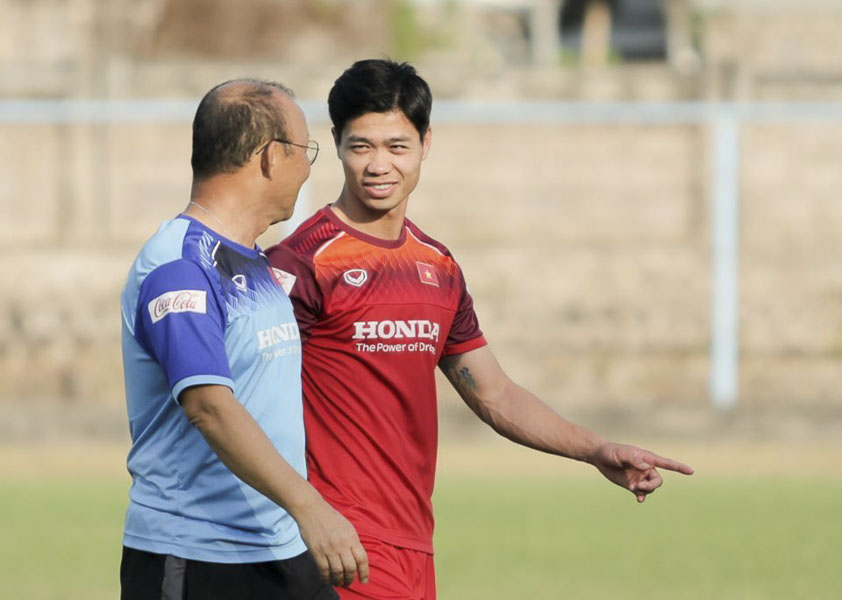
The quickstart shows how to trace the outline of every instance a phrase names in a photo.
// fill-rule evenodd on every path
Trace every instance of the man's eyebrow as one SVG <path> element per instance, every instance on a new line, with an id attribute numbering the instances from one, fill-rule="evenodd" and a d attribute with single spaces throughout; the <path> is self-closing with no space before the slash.
<path id="1" fill-rule="evenodd" d="M 358 135 L 352 135 L 348 135 L 347 142 L 352 143 L 363 143 L 372 144 L 372 141 L 368 138 Z M 411 140 L 413 136 L 405 135 L 397 135 L 384 140 L 387 144 L 399 142 L 405 142 Z"/>

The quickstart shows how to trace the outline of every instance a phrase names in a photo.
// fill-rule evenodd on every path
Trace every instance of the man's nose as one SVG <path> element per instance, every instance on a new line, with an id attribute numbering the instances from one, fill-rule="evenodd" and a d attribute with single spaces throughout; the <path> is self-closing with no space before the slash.
<path id="1" fill-rule="evenodd" d="M 371 155 L 370 160 L 367 166 L 367 171 L 373 175 L 378 175 L 388 173 L 391 169 L 391 160 L 388 151 L 384 150 L 375 150 Z"/>

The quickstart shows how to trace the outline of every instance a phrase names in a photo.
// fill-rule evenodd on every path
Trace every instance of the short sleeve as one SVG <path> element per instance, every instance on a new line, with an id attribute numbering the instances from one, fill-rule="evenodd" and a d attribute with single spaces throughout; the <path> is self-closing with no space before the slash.
<path id="1" fill-rule="evenodd" d="M 459 354 L 481 347 L 487 344 L 479 325 L 477 316 L 474 310 L 472 297 L 468 291 L 460 269 L 459 274 L 460 296 L 456 312 L 445 345 L 443 355 L 447 356 Z"/>
<path id="2" fill-rule="evenodd" d="M 186 260 L 177 260 L 158 267 L 145 278 L 138 298 L 135 335 L 138 342 L 162 367 L 173 395 L 177 400 L 181 391 L 193 385 L 214 384 L 233 386 L 225 345 L 225 315 L 218 293 L 204 271 L 196 264 Z"/>
<path id="3" fill-rule="evenodd" d="M 316 279 L 312 264 L 282 243 L 267 250 L 267 255 L 274 273 L 292 302 L 302 341 L 306 341 L 313 326 L 317 321 L 322 309 L 322 295 Z"/>

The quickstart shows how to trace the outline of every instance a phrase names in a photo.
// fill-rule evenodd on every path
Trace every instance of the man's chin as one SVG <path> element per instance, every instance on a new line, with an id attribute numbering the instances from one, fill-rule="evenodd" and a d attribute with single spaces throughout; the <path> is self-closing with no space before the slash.
<path id="1" fill-rule="evenodd" d="M 378 214 L 384 216 L 388 214 L 397 208 L 402 204 L 400 200 L 395 199 L 393 196 L 383 198 L 367 198 L 363 205 L 369 212 Z"/>
<path id="2" fill-rule="evenodd" d="M 289 220 L 293 215 L 293 210 L 291 209 L 285 214 L 271 221 L 271 225 L 273 225 Z"/>

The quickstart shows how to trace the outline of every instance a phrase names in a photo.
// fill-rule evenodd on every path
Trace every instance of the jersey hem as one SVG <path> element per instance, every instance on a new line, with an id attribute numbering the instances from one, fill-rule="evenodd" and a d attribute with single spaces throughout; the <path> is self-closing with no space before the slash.
<path id="1" fill-rule="evenodd" d="M 233 547 L 229 550 L 210 550 L 172 543 L 150 540 L 124 532 L 123 541 L 124 546 L 138 550 L 164 555 L 170 555 L 190 560 L 230 564 L 242 564 L 284 560 L 295 557 L 307 551 L 307 547 L 300 538 L 283 546 L 245 549 L 241 546 Z"/>

